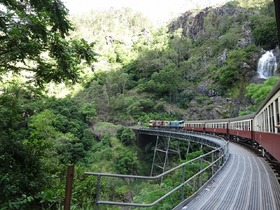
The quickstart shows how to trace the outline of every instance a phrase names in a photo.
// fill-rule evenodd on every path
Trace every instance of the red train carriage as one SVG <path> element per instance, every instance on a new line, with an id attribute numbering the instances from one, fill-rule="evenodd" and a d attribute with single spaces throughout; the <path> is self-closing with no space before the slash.
<path id="1" fill-rule="evenodd" d="M 253 124 L 254 136 L 253 138 L 267 151 L 276 159 L 280 162 L 280 80 L 275 86 L 256 113 L 254 119 Z"/>
<path id="2" fill-rule="evenodd" d="M 204 131 L 205 129 L 205 121 L 186 121 L 184 124 L 184 130 L 191 131 Z"/>
<path id="3" fill-rule="evenodd" d="M 229 119 L 229 134 L 232 135 L 241 137 L 249 139 L 253 139 L 253 122 L 254 114 L 252 114 L 248 115 Z"/>
<path id="4" fill-rule="evenodd" d="M 228 123 L 229 119 L 218 119 L 216 120 L 206 120 L 205 123 L 205 131 L 207 132 L 223 134 L 228 134 Z"/>

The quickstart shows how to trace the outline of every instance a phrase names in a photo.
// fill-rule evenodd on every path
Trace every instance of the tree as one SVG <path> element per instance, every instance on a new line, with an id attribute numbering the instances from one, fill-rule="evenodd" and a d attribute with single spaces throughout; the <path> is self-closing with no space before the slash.
<path id="1" fill-rule="evenodd" d="M 230 51 L 226 60 L 227 61 L 227 65 L 219 69 L 216 77 L 216 81 L 220 84 L 221 88 L 220 87 L 220 92 L 224 94 L 235 87 L 238 87 L 242 81 L 246 80 L 246 71 L 242 70 L 242 64 L 250 62 L 251 58 L 251 56 L 259 49 L 254 45 L 249 45 L 243 49 L 238 49 Z"/>
<path id="2" fill-rule="evenodd" d="M 268 95 L 276 83 L 279 79 L 278 77 L 270 77 L 270 78 L 266 80 L 263 84 L 255 84 L 253 83 L 246 87 L 247 92 L 246 96 L 252 99 L 254 104 L 256 104 L 258 108 Z"/>
<path id="3" fill-rule="evenodd" d="M 116 160 L 115 163 L 116 169 L 118 173 L 125 174 L 137 174 L 137 173 L 139 166 L 139 161 L 137 157 L 132 152 L 128 150 L 124 150 L 119 156 Z"/>
<path id="4" fill-rule="evenodd" d="M 121 128 L 117 130 L 117 137 L 123 144 L 127 146 L 132 145 L 133 145 L 133 143 L 135 139 L 135 134 L 131 128 L 121 127 Z"/>
<path id="5" fill-rule="evenodd" d="M 89 44 L 84 40 L 70 40 L 65 38 L 73 28 L 67 18 L 66 18 L 68 11 L 60 0 L 47 0 L 43 1 L 25 0 L 3 0 L 0 4 L 0 64 L 0 74 L 4 74 L 8 72 L 19 73 L 23 71 L 31 72 L 34 81 L 41 85 L 49 81 L 59 82 L 69 80 L 73 82 L 77 82 L 79 75 L 79 70 L 78 65 L 84 59 L 88 64 L 95 60 L 95 54 L 92 50 L 93 44 Z"/>
<path id="6" fill-rule="evenodd" d="M 83 116 L 85 121 L 87 122 L 91 122 L 93 119 L 94 121 L 94 119 L 96 115 L 96 109 L 94 104 L 93 103 L 89 103 L 87 102 L 83 104 L 81 108 L 81 112 Z"/>
<path id="7" fill-rule="evenodd" d="M 151 80 L 147 83 L 147 87 L 146 88 L 151 91 L 153 91 L 160 95 L 169 95 L 169 101 L 171 104 L 173 94 L 177 92 L 178 91 L 180 87 L 180 83 L 182 83 L 180 72 L 178 70 L 177 66 L 173 63 L 171 63 L 171 64 L 162 69 L 161 71 L 153 73 Z"/>
<path id="8" fill-rule="evenodd" d="M 254 38 L 256 42 L 256 44 L 258 44 L 265 48 L 265 49 L 269 49 L 274 48 L 277 44 L 278 40 L 277 33 L 277 28 L 276 21 L 274 17 L 269 17 L 262 15 L 255 15 L 250 18 L 250 19 L 252 23 L 252 26 Z"/>

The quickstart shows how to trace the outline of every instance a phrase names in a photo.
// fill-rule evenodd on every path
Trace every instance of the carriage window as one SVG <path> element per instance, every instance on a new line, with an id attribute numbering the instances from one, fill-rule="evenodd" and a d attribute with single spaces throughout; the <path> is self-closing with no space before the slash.
<path id="1" fill-rule="evenodd" d="M 265 131 L 267 131 L 268 123 L 268 114 L 267 107 L 264 111 L 264 126 L 263 131 L 267 132 Z"/>
<path id="2" fill-rule="evenodd" d="M 261 122 L 261 131 L 264 131 L 265 127 L 265 114 L 263 110 L 261 121 L 260 124 Z"/>
<path id="3" fill-rule="evenodd" d="M 273 132 L 274 130 L 274 121 L 273 106 L 273 102 L 269 107 L 269 116 L 270 120 L 269 123 L 270 121 L 270 125 L 269 128 L 270 126 L 269 132 Z"/>
<path id="4" fill-rule="evenodd" d="M 280 126 L 280 115 L 279 111 L 280 107 L 280 102 L 277 98 L 275 102 L 276 108 L 276 114 L 275 112 L 276 116 L 276 120 L 275 124 Z M 280 133 L 280 128 L 277 128 L 276 132 L 279 133 Z"/>

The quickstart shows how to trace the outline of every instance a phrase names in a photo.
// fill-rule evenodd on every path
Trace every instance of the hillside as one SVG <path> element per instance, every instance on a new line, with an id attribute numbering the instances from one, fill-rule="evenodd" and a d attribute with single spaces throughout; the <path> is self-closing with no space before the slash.
<path id="1" fill-rule="evenodd" d="M 117 11 L 112 10 L 101 14 L 96 13 L 92 16 L 74 18 L 79 24 L 79 28 L 83 29 L 83 35 L 95 40 L 100 53 L 99 61 L 93 66 L 94 72 L 90 80 L 86 85 L 86 89 L 77 96 L 81 100 L 92 101 L 96 104 L 98 115 L 101 120 L 127 124 L 133 124 L 140 121 L 144 123 L 153 118 L 211 119 L 215 118 L 236 117 L 242 111 L 246 111 L 246 107 L 252 104 L 252 100 L 246 97 L 246 87 L 251 83 L 262 83 L 257 74 L 257 63 L 262 54 L 267 50 L 275 49 L 278 56 L 276 24 L 274 14 L 274 8 L 272 2 L 260 8 L 254 7 L 247 8 L 236 2 L 230 2 L 223 6 L 214 8 L 209 7 L 197 12 L 187 11 L 168 25 L 159 29 L 153 28 L 144 17 L 129 10 Z"/>
<path id="2" fill-rule="evenodd" d="M 71 205 L 73 209 L 94 209 L 93 199 L 96 195 L 96 178 L 85 176 L 84 171 L 145 175 L 149 174 L 154 145 L 150 142 L 140 148 L 135 139 L 135 135 L 130 126 L 146 126 L 150 120 L 158 119 L 165 120 L 179 119 L 192 120 L 234 117 L 254 111 L 263 100 L 273 85 L 279 78 L 279 67 L 273 72 L 274 76 L 267 79 L 259 78 L 257 68 L 258 59 L 268 50 L 279 65 L 280 53 L 277 44 L 277 36 L 273 5 L 271 1 L 261 0 L 234 1 L 219 7 L 210 7 L 197 11 L 187 11 L 167 25 L 157 29 L 141 14 L 130 9 L 112 10 L 104 12 L 93 12 L 84 16 L 67 16 L 67 12 L 60 1 L 46 1 L 5 1 L 0 4 L 5 10 L 1 10 L 0 27 L 0 62 L 0 85 L 0 159 L 2 164 L 0 168 L 0 209 L 61 209 L 63 205 L 66 167 L 75 164 L 74 186 Z M 142 202 L 142 197 L 153 199 L 163 192 L 157 183 L 147 185 L 138 183 L 133 186 L 124 185 L 130 181 L 110 182 L 103 178 L 100 185 L 105 199 L 114 199 L 120 201 L 136 199 Z M 205 146 L 202 151 L 200 145 L 192 145 L 190 152 L 187 144 L 182 144 L 182 158 L 193 158 L 208 151 Z M 161 186 L 166 190 L 173 186 L 174 176 Z M 174 201 L 166 200 L 163 204 L 167 209 L 171 209 Z M 175 195 L 176 201 L 180 197 Z"/>

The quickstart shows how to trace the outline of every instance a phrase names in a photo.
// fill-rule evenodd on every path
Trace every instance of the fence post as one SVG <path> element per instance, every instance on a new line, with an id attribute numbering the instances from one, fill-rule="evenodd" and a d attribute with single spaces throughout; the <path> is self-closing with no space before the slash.
<path id="1" fill-rule="evenodd" d="M 200 170 L 199 183 L 199 189 L 202 185 L 202 171 L 201 173 L 202 169 L 202 164 L 203 160 L 204 159 L 200 158 Z"/>
<path id="2" fill-rule="evenodd" d="M 214 152 L 212 152 L 211 156 L 212 154 L 212 159 L 211 157 L 212 161 L 211 163 L 212 165 L 211 167 L 212 171 L 211 178 L 213 176 L 214 172 Z"/>
<path id="3" fill-rule="evenodd" d="M 99 199 L 100 189 L 101 175 L 98 175 L 97 178 L 97 182 L 96 193 L 96 197 L 95 202 L 96 206 L 95 209 L 98 210 L 98 205 Z"/>
<path id="4" fill-rule="evenodd" d="M 74 165 L 69 165 L 68 167 L 66 181 L 66 187 L 64 203 L 64 210 L 70 210 L 70 206 L 71 200 L 72 190 L 74 174 Z"/>

